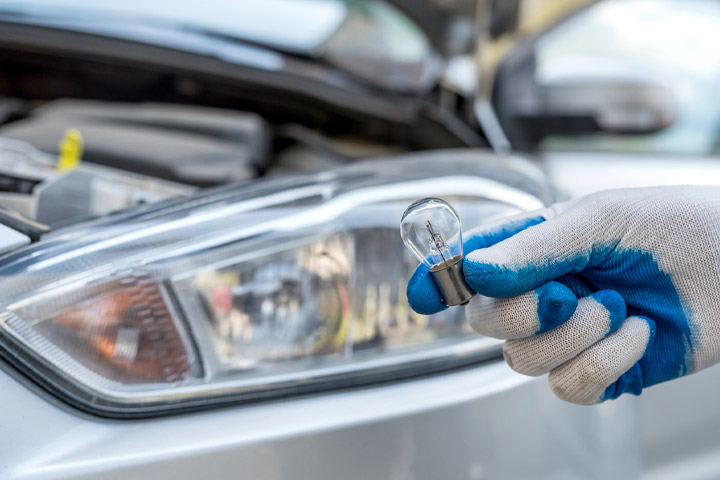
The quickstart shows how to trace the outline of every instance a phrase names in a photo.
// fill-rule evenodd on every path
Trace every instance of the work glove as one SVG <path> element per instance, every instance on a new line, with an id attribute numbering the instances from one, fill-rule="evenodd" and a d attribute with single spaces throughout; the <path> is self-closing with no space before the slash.
<path id="1" fill-rule="evenodd" d="M 483 335 L 506 340 L 502 351 L 508 364 L 519 373 L 536 376 L 548 373 L 551 390 L 563 400 L 586 405 L 616 398 L 624 393 L 640 394 L 643 388 L 701 370 L 720 361 L 720 187 L 659 187 L 606 191 L 527 214 L 470 233 L 464 244 L 465 259 L 463 269 L 467 284 L 478 293 L 465 309 L 470 326 Z M 420 265 L 408 283 L 408 297 L 411 307 L 420 314 L 430 314 L 446 309 L 425 265 Z"/>

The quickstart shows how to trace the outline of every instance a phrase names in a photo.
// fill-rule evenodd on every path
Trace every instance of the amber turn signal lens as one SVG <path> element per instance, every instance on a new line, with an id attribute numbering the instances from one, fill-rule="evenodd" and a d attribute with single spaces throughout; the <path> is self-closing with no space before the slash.
<path id="1" fill-rule="evenodd" d="M 74 308 L 39 324 L 37 330 L 67 352 L 73 352 L 76 359 L 86 367 L 106 378 L 128 384 L 163 383 L 182 381 L 191 376 L 192 367 L 188 354 L 187 346 L 180 335 L 158 285 L 145 275 L 122 278 L 119 283 L 121 289 L 79 304 Z"/>

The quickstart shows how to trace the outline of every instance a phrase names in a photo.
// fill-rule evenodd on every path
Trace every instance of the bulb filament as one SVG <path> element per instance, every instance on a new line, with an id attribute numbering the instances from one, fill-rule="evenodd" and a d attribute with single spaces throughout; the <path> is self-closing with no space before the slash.
<path id="1" fill-rule="evenodd" d="M 434 232 L 433 228 L 429 220 L 424 223 L 430 234 L 432 243 L 434 246 L 433 248 L 439 253 L 445 266 L 448 266 L 447 261 L 445 257 L 442 252 L 443 248 L 448 248 L 442 235 Z"/>

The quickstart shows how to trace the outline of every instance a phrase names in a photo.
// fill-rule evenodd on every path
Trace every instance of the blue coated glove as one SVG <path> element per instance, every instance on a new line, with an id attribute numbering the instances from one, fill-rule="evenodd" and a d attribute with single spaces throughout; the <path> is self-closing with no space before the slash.
<path id="1" fill-rule="evenodd" d="M 701 370 L 720 361 L 720 187 L 662 187 L 607 191 L 513 218 L 499 225 L 472 232 L 464 244 L 464 274 L 469 285 L 478 293 L 466 308 L 467 319 L 478 333 L 506 340 L 503 350 L 505 359 L 516 372 L 534 376 L 549 373 L 550 387 L 559 398 L 587 406 L 628 393 L 640 394 L 643 388 Z M 425 266 L 419 266 L 408 284 L 408 298 L 413 310 L 425 315 L 446 309 Z"/>

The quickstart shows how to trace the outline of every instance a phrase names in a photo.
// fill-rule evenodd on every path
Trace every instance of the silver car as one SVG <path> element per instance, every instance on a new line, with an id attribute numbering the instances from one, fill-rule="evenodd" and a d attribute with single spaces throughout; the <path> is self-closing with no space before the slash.
<path id="1" fill-rule="evenodd" d="M 543 379 L 520 376 L 503 364 L 500 341 L 478 336 L 466 325 L 462 307 L 423 317 L 409 309 L 404 288 L 417 261 L 400 241 L 399 221 L 407 204 L 430 195 L 451 201 L 466 229 L 562 199 L 612 187 L 686 183 L 720 184 L 714 91 L 720 78 L 720 56 L 707 50 L 697 59 L 691 45 L 713 45 L 720 5 L 711 0 L 563 2 L 491 2 L 303 0 L 192 4 L 162 1 L 25 0 L 0 2 L 0 420 L 0 479 L 451 479 L 720 478 L 720 415 L 713 394 L 720 391 L 720 370 L 714 369 L 595 407 L 579 407 L 555 399 Z"/>

